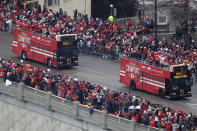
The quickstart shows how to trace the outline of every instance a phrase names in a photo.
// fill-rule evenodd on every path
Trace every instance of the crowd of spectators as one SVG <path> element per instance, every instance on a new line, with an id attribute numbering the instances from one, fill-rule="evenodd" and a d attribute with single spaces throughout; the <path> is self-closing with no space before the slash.
<path id="1" fill-rule="evenodd" d="M 90 17 L 90 20 L 87 15 L 83 15 L 77 12 L 77 10 L 74 11 L 74 19 L 67 15 L 66 11 L 60 9 L 59 13 L 45 7 L 41 8 L 40 4 L 31 5 L 27 3 L 22 3 L 21 0 L 18 0 L 17 4 L 13 7 L 8 6 L 5 1 L 1 1 L 1 6 L 0 10 L 1 14 L 1 24 L 2 30 L 8 29 L 8 31 L 11 31 L 12 24 L 21 29 L 35 33 L 39 33 L 48 38 L 55 39 L 56 34 L 62 34 L 77 33 L 79 38 L 79 48 L 87 47 L 90 51 L 95 50 L 101 54 L 107 57 L 111 55 L 118 56 L 120 54 L 124 54 L 135 59 L 144 60 L 153 64 L 167 66 L 174 64 L 186 63 L 190 63 L 196 64 L 196 50 L 194 47 L 194 41 L 191 40 L 187 42 L 178 35 L 174 36 L 171 41 L 163 40 L 156 43 L 152 37 L 151 39 L 151 33 L 154 28 L 154 23 L 152 19 L 146 18 L 140 18 L 139 23 L 134 27 L 131 20 L 126 20 L 126 27 L 122 29 L 119 23 L 111 22 L 107 20 L 103 21 L 104 20 L 98 18 L 94 19 Z"/>
<path id="2" fill-rule="evenodd" d="M 14 7 L 8 6 L 5 0 L 1 0 L 0 10 L 1 16 L 1 31 L 11 31 L 13 25 L 24 30 L 36 33 L 39 33 L 48 38 L 55 39 L 56 34 L 62 34 L 77 33 L 79 38 L 79 46 L 82 47 L 86 46 L 90 49 L 96 49 L 107 57 L 112 51 L 115 55 L 121 53 L 133 58 L 146 61 L 158 65 L 168 66 L 172 64 L 185 63 L 191 62 L 196 64 L 196 48 L 195 50 L 193 41 L 188 42 L 188 43 L 176 36 L 169 42 L 165 39 L 159 42 L 155 42 L 150 35 L 154 27 L 152 19 L 146 18 L 140 18 L 139 24 L 134 27 L 131 20 L 127 21 L 125 29 L 120 28 L 120 24 L 108 21 L 104 21 L 98 18 L 94 19 L 92 18 L 88 19 L 88 17 L 75 12 L 74 19 L 67 15 L 68 14 L 61 9 L 58 13 L 45 7 L 41 8 L 40 4 L 31 6 L 25 2 L 23 3 L 19 0 Z M 176 130 L 182 131 L 187 130 L 192 130 L 192 128 L 197 122 L 196 116 L 191 113 L 185 113 L 182 111 L 176 111 L 168 107 L 165 107 L 159 104 L 154 104 L 138 96 L 133 96 L 127 93 L 123 93 L 111 91 L 103 86 L 91 83 L 87 81 L 80 81 L 64 75 L 51 73 L 50 70 L 44 71 L 37 67 L 22 63 L 18 64 L 11 62 L 13 61 L 1 59 L 0 77 L 5 80 L 8 79 L 13 82 L 24 82 L 25 85 L 44 91 L 50 91 L 55 95 L 71 101 L 78 101 L 82 104 L 88 106 L 101 110 L 106 110 L 111 114 L 129 119 L 136 119 L 137 122 L 160 128 L 166 128 L 167 131 Z"/>
<path id="3" fill-rule="evenodd" d="M 29 64 L 23 64 L 23 60 L 22 62 L 17 64 L 10 60 L 0 59 L 0 78 L 4 79 L 4 81 L 8 80 L 14 82 L 18 82 L 16 83 L 22 82 L 26 85 L 39 90 L 46 91 L 51 91 L 55 95 L 68 100 L 73 101 L 79 101 L 83 106 L 90 107 L 94 109 L 102 110 L 106 110 L 110 114 L 128 119 L 135 119 L 137 123 L 142 123 L 146 125 L 149 125 L 153 127 L 164 128 L 168 131 L 189 131 L 193 130 L 196 125 L 197 127 L 197 116 L 191 113 L 186 113 L 181 110 L 176 111 L 168 107 L 163 106 L 159 104 L 154 104 L 149 101 L 142 98 L 138 96 L 133 96 L 128 93 L 123 93 L 115 91 L 112 91 L 103 86 L 97 84 L 93 84 L 90 82 L 83 80 L 74 79 L 68 76 L 64 76 L 63 74 L 56 74 L 52 73 L 49 69 L 45 71 L 37 67 L 33 66 Z"/>

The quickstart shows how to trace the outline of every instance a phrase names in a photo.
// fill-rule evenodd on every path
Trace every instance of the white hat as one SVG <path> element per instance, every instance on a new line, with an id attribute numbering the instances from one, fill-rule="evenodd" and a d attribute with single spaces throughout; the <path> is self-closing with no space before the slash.
<path id="1" fill-rule="evenodd" d="M 47 69 L 47 72 L 50 72 L 50 69 Z"/>
<path id="2" fill-rule="evenodd" d="M 76 78 L 74 78 L 74 81 L 78 81 L 78 79 Z"/>

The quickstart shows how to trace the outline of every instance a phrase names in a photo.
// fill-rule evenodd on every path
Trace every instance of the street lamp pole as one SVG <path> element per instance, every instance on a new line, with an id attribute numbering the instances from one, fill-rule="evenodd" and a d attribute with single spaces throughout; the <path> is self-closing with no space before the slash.
<path id="1" fill-rule="evenodd" d="M 145 2 L 144 0 L 143 1 L 143 18 L 145 18 L 145 8 L 144 10 L 145 6 L 144 8 Z"/>
<path id="2" fill-rule="evenodd" d="M 157 0 L 155 0 L 155 39 L 156 45 L 158 41 L 157 40 Z"/>
<path id="3" fill-rule="evenodd" d="M 113 4 L 110 4 L 111 12 L 111 16 L 113 16 Z"/>

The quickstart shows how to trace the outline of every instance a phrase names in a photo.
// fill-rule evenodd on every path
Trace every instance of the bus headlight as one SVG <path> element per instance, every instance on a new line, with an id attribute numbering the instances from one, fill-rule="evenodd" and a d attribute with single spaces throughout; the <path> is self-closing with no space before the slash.
<path id="1" fill-rule="evenodd" d="M 174 86 L 176 87 L 173 87 L 173 90 L 178 90 L 178 86 Z"/>

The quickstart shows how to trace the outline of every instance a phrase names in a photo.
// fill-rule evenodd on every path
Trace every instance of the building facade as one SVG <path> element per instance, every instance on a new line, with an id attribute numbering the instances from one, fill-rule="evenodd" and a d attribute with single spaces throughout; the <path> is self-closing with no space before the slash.
<path id="1" fill-rule="evenodd" d="M 65 10 L 69 16 L 73 17 L 73 12 L 76 8 L 77 9 L 79 13 L 83 14 L 87 14 L 89 18 L 91 15 L 91 0 L 35 0 L 33 1 L 38 1 L 41 6 L 45 5 L 46 7 L 55 11 L 59 11 L 60 8 L 62 8 L 64 12 Z"/>

